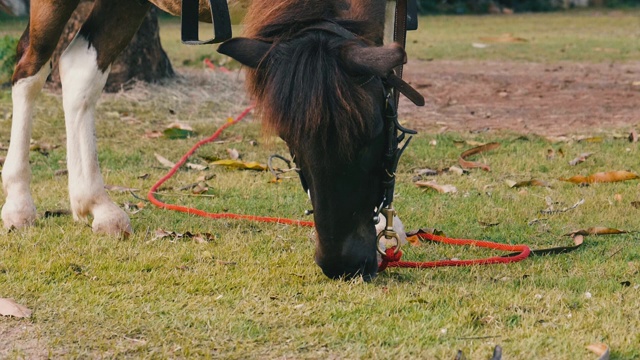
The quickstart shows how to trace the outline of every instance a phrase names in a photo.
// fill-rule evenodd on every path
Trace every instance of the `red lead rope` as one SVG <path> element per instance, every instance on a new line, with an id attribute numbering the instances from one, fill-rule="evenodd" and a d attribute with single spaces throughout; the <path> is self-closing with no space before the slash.
<path id="1" fill-rule="evenodd" d="M 459 266 L 482 265 L 517 262 L 523 260 L 529 256 L 531 251 L 527 245 L 510 245 L 483 241 L 463 239 L 453 239 L 425 233 L 420 233 L 416 235 L 424 240 L 433 241 L 447 244 L 473 246 L 503 251 L 520 252 L 517 256 L 496 257 L 468 260 L 445 260 L 429 262 L 411 262 L 401 261 L 402 251 L 395 253 L 393 249 L 388 249 L 386 256 L 382 256 L 382 260 L 379 266 L 379 273 L 390 267 L 419 268 L 428 268 L 448 266 Z M 244 119 L 252 110 L 254 106 L 249 106 L 234 120 L 226 123 L 222 126 L 211 136 L 198 142 L 177 162 L 173 168 L 150 189 L 147 196 L 150 202 L 159 208 L 176 211 L 213 219 L 230 219 L 282 224 L 306 227 L 313 227 L 314 223 L 310 221 L 305 221 L 283 218 L 226 213 L 211 213 L 196 209 L 178 205 L 164 203 L 155 197 L 157 190 L 177 172 L 182 165 L 202 146 L 216 140 L 224 130 Z"/>
<path id="2" fill-rule="evenodd" d="M 379 265 L 378 271 L 382 271 L 389 267 L 414 268 L 428 268 L 450 266 L 465 266 L 478 265 L 501 264 L 516 262 L 526 259 L 530 255 L 531 251 L 529 247 L 525 245 L 510 245 L 485 241 L 465 239 L 456 239 L 439 236 L 427 233 L 420 233 L 416 235 L 424 240 L 432 241 L 452 245 L 469 246 L 473 246 L 503 251 L 521 252 L 515 256 L 505 257 L 493 257 L 480 259 L 464 260 L 444 260 L 428 262 L 412 262 L 400 261 L 402 254 L 401 250 L 396 253 L 394 248 L 387 249 L 386 254 Z"/>

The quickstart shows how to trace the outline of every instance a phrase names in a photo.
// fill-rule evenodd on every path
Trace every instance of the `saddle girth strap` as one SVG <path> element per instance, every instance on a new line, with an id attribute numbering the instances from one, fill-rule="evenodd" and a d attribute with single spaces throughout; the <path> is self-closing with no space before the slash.
<path id="1" fill-rule="evenodd" d="M 181 33 L 181 37 L 182 43 L 190 45 L 199 45 L 220 43 L 232 38 L 232 30 L 229 10 L 226 0 L 209 0 L 212 21 L 214 29 L 214 38 L 207 40 L 199 40 L 199 0 L 182 0 Z"/>

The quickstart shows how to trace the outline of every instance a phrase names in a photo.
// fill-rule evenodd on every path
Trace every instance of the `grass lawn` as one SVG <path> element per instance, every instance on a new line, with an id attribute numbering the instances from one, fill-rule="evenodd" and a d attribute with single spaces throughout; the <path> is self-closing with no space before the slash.
<path id="1" fill-rule="evenodd" d="M 598 141 L 553 142 L 542 137 L 507 133 L 449 133 L 419 135 L 402 158 L 395 205 L 407 228 L 434 227 L 451 236 L 527 245 L 538 248 L 573 244 L 566 232 L 598 226 L 628 230 L 628 234 L 586 237 L 584 247 L 570 254 L 533 258 L 511 265 L 423 270 L 388 269 L 370 284 L 328 280 L 314 263 L 311 229 L 236 221 L 214 221 L 156 209 L 148 204 L 131 216 L 135 234 L 124 241 L 93 235 L 89 226 L 74 223 L 69 216 L 41 218 L 31 230 L 0 234 L 0 297 L 11 297 L 35 311 L 31 319 L 0 318 L 0 357 L 17 358 L 45 357 L 190 358 L 398 358 L 451 359 L 461 349 L 468 359 L 488 359 L 495 345 L 501 345 L 508 359 L 596 359 L 585 347 L 594 343 L 607 343 L 614 359 L 640 359 L 640 246 L 637 232 L 640 228 L 639 180 L 583 187 L 557 180 L 561 177 L 615 170 L 640 171 L 640 148 L 614 134 L 599 134 Z M 99 155 L 106 183 L 138 189 L 141 197 L 164 172 L 153 153 L 176 161 L 195 141 L 208 135 L 246 105 L 238 74 L 212 74 L 184 68 L 185 76 L 164 86 L 138 86 L 131 92 L 103 96 L 97 112 Z M 638 13 L 593 14 L 589 13 L 483 17 L 424 17 L 421 31 L 411 35 L 413 57 L 443 59 L 492 59 L 534 61 L 628 61 L 638 57 Z M 183 170 L 167 186 L 160 198 L 200 209 L 299 218 L 309 204 L 296 178 L 273 185 L 270 173 L 211 168 L 205 171 Z M 45 155 L 32 151 L 33 193 L 39 213 L 68 207 L 66 178 L 54 174 L 65 167 L 64 122 L 59 92 L 46 91 L 38 102 L 33 141 L 56 146 Z M 206 165 L 209 158 L 227 158 L 227 148 L 237 148 L 244 160 L 264 162 L 271 153 L 288 154 L 283 142 L 263 137 L 258 121 L 251 119 L 226 131 L 223 143 L 207 145 L 191 161 Z M 502 146 L 475 159 L 491 164 L 491 171 L 472 170 L 469 175 L 438 175 L 437 183 L 457 186 L 456 194 L 441 194 L 416 188 L 412 181 L 415 168 L 441 168 L 456 164 L 460 153 L 476 142 L 500 142 Z M 473 258 L 494 254 L 484 250 L 425 244 L 406 248 L 406 260 Z M 163 23 L 162 40 L 175 66 L 198 64 L 212 50 L 177 46 L 176 22 Z M 148 138 L 145 133 L 162 129 L 176 120 L 188 124 L 198 133 L 197 138 L 178 140 Z M 10 131 L 10 91 L 0 89 L 0 143 L 7 145 Z M 494 44 L 485 49 L 472 48 L 471 43 L 507 32 L 530 40 L 525 44 Z M 211 234 L 212 241 L 200 243 L 192 239 L 155 239 L 156 230 Z M 204 196 L 194 196 L 176 189 L 205 175 L 214 175 Z M 510 188 L 505 182 L 534 179 L 548 182 L 551 187 Z M 551 201 L 556 209 L 569 208 L 583 198 L 584 204 L 563 213 L 542 214 Z M 118 204 L 141 202 L 129 193 L 111 193 Z M 572 167 L 567 162 L 585 152 L 595 153 L 583 163 Z M 20 32 L 2 22 L 0 33 Z M 550 148 L 558 155 L 547 159 Z M 605 54 L 597 48 L 617 50 Z"/>

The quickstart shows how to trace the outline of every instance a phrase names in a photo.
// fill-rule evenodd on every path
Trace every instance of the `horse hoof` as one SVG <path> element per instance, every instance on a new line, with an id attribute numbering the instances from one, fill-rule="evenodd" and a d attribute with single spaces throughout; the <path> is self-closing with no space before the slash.
<path id="1" fill-rule="evenodd" d="M 125 212 L 114 204 L 110 204 L 96 210 L 93 215 L 94 219 L 92 225 L 92 229 L 95 234 L 101 234 L 121 238 L 126 238 L 133 233 L 129 217 Z"/>
<path id="2" fill-rule="evenodd" d="M 1 216 L 3 221 L 3 224 L 6 229 L 19 229 L 31 226 L 35 223 L 36 217 L 36 208 L 32 201 L 19 205 L 8 200 L 2 208 Z"/>

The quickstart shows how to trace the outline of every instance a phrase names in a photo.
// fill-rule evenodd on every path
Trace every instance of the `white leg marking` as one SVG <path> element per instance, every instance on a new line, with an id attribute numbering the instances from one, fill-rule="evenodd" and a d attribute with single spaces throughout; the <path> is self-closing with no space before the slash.
<path id="1" fill-rule="evenodd" d="M 69 191 L 72 211 L 75 219 L 85 221 L 89 215 L 93 216 L 93 231 L 99 233 L 104 233 L 116 236 L 129 235 L 132 231 L 129 219 L 125 212 L 110 200 L 104 188 L 104 182 L 98 165 L 95 131 L 95 109 L 97 101 L 107 80 L 109 69 L 103 72 L 97 67 L 97 53 L 94 47 L 82 36 L 76 36 L 60 59 L 60 71 L 63 95 L 63 103 L 67 133 L 67 157 L 69 176 Z"/>
<path id="2" fill-rule="evenodd" d="M 2 170 L 2 179 L 6 200 L 1 215 L 5 228 L 20 228 L 32 225 L 36 218 L 36 209 L 30 191 L 31 172 L 29 162 L 30 143 L 32 128 L 34 103 L 44 84 L 50 72 L 50 64 L 46 63 L 36 75 L 18 80 L 12 89 L 13 112 L 10 144 L 6 160 Z"/>

